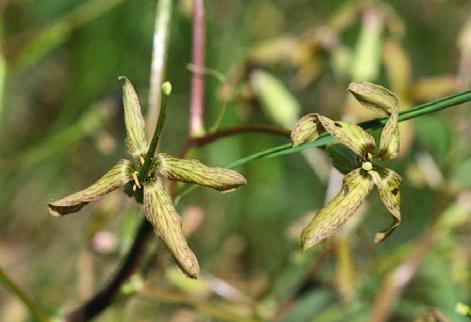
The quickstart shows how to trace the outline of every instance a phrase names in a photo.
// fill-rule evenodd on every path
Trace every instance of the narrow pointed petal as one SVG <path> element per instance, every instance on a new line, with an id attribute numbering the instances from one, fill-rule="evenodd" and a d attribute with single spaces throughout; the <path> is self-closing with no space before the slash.
<path id="1" fill-rule="evenodd" d="M 344 178 L 342 188 L 340 192 L 321 209 L 317 213 L 309 224 L 306 226 L 301 234 L 301 240 L 304 251 L 313 246 L 335 232 L 335 230 L 345 223 L 358 208 L 371 190 L 373 186 L 373 182 L 362 169 L 356 169 L 348 173 Z"/>
<path id="2" fill-rule="evenodd" d="M 125 121 L 127 136 L 126 142 L 128 151 L 133 157 L 137 159 L 145 154 L 148 148 L 147 140 L 145 134 L 145 123 L 137 95 L 134 88 L 129 80 L 125 77 L 122 76 L 118 78 L 123 82 L 123 101 Z"/>
<path id="3" fill-rule="evenodd" d="M 392 159 L 396 157 L 399 153 L 400 143 L 400 138 L 398 122 L 398 112 L 393 112 L 395 113 L 391 114 L 385 126 L 382 131 L 380 141 L 380 147 L 379 152 L 376 156 L 381 159 L 386 160 Z"/>
<path id="4" fill-rule="evenodd" d="M 357 155 L 363 158 L 368 159 L 368 153 L 373 153 L 375 149 L 375 141 L 373 137 L 369 134 L 362 128 L 355 124 L 343 121 L 334 121 L 326 117 L 319 115 L 319 119 L 324 129 L 328 132 L 334 137 L 342 144 L 346 146 L 350 149 Z"/>
<path id="5" fill-rule="evenodd" d="M 112 168 L 102 177 L 96 182 L 87 188 L 61 199 L 48 204 L 48 208 L 51 215 L 56 216 L 60 216 L 79 211 L 79 210 L 90 202 L 98 199 L 102 196 L 124 185 L 128 182 L 132 180 L 134 171 L 135 171 L 133 164 L 127 160 L 119 160 L 121 161 Z"/>
<path id="6" fill-rule="evenodd" d="M 291 138 L 294 148 L 304 143 L 316 140 L 321 134 L 326 132 L 320 123 L 319 118 L 317 113 L 311 113 L 302 117 L 296 124 L 293 128 L 291 132 Z"/>
<path id="7" fill-rule="evenodd" d="M 167 178 L 171 180 L 176 180 L 189 183 L 194 183 L 199 185 L 206 186 L 221 191 L 230 191 L 238 187 L 247 183 L 246 179 L 241 175 L 235 171 L 227 169 L 214 167 L 209 167 L 196 160 L 179 159 L 164 153 L 160 153 L 157 157 L 158 167 L 160 173 Z"/>
<path id="8" fill-rule="evenodd" d="M 156 180 L 152 182 L 144 184 L 144 212 L 147 219 L 152 225 L 156 233 L 160 238 L 174 257 L 177 264 L 186 275 L 192 278 L 197 278 L 200 270 L 197 258 L 193 252 L 189 247 L 183 233 L 181 219 L 176 211 L 170 198 L 165 188 L 160 179 L 156 178 Z"/>
<path id="9" fill-rule="evenodd" d="M 398 97 L 382 86 L 366 82 L 361 82 L 357 83 L 351 83 L 348 88 L 348 89 L 363 106 L 374 109 L 390 117 L 389 118 L 382 132 L 380 142 L 380 150 L 376 157 L 383 159 L 383 160 L 395 158 L 399 152 L 399 131 L 398 124 L 399 102 Z"/>
<path id="10" fill-rule="evenodd" d="M 399 189 L 402 178 L 401 176 L 391 169 L 383 168 L 378 168 L 377 171 L 373 170 L 368 172 L 372 179 L 378 189 L 380 197 L 384 204 L 391 214 L 393 218 L 392 224 L 386 229 L 376 234 L 375 238 L 375 242 L 379 242 L 383 240 L 392 233 L 401 222 L 400 205 L 400 194 Z"/>

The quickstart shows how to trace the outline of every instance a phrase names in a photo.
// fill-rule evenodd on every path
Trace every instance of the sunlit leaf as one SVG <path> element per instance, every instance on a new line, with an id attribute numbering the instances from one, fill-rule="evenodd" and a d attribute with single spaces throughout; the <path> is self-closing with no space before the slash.
<path id="1" fill-rule="evenodd" d="M 209 187 L 221 191 L 229 191 L 247 183 L 246 179 L 241 175 L 235 171 L 227 169 L 214 167 L 209 167 L 197 160 L 179 159 L 164 153 L 159 153 L 157 159 L 159 172 L 168 179 L 191 183 Z"/>
<path id="2" fill-rule="evenodd" d="M 123 101 L 125 122 L 127 133 L 127 137 L 126 142 L 129 153 L 137 159 L 145 154 L 148 148 L 147 140 L 145 134 L 145 122 L 142 115 L 141 109 L 137 95 L 130 81 L 125 77 L 121 76 L 119 79 L 123 81 Z"/>
<path id="3" fill-rule="evenodd" d="M 127 160 L 120 160 L 120 162 L 110 169 L 107 173 L 91 186 L 78 192 L 56 201 L 48 204 L 50 214 L 56 216 L 60 216 L 79 211 L 79 210 L 90 202 L 98 199 L 102 196 L 124 185 L 128 182 L 132 180 L 134 171 L 135 171 L 133 164 Z"/>
<path id="4" fill-rule="evenodd" d="M 306 226 L 301 235 L 301 240 L 304 250 L 315 245 L 333 233 L 338 228 L 346 222 L 350 217 L 359 207 L 364 199 L 371 190 L 373 186 L 373 182 L 363 170 L 359 168 L 352 171 L 344 177 L 342 188 L 340 192 L 321 209 L 319 210 L 310 223 Z"/>
<path id="5" fill-rule="evenodd" d="M 189 247 L 183 233 L 181 219 L 176 211 L 170 198 L 162 182 L 158 178 L 154 181 L 150 182 L 144 184 L 144 212 L 147 219 L 152 225 L 156 233 L 164 243 L 175 259 L 177 264 L 185 274 L 192 278 L 197 278 L 200 270 L 197 258 L 193 252 Z"/>
<path id="6" fill-rule="evenodd" d="M 375 235 L 375 242 L 379 242 L 383 240 L 392 233 L 401 222 L 400 205 L 400 193 L 399 189 L 402 177 L 394 171 L 386 168 L 379 168 L 368 172 L 379 191 L 380 198 L 393 217 L 393 223 L 386 229 L 380 232 Z"/>

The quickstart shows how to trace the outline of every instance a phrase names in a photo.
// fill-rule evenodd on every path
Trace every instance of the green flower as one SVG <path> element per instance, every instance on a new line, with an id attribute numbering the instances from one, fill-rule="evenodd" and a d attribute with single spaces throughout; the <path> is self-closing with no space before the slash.
<path id="1" fill-rule="evenodd" d="M 358 167 L 350 172 L 344 177 L 341 191 L 321 209 L 316 214 L 310 223 L 306 226 L 301 234 L 302 249 L 307 249 L 325 239 L 348 220 L 357 209 L 375 185 L 378 189 L 380 197 L 393 218 L 393 222 L 386 230 L 376 233 L 375 242 L 383 241 L 401 222 L 400 207 L 400 196 L 399 189 L 401 178 L 395 171 L 375 165 L 372 161 L 376 159 L 385 160 L 395 158 L 399 151 L 399 138 L 398 121 L 399 105 L 397 97 L 388 90 L 378 85 L 366 82 L 351 83 L 348 89 L 362 105 L 380 112 L 390 117 L 381 133 L 379 149 L 377 151 L 374 138 L 359 126 L 348 122 L 332 120 L 316 113 L 306 115 L 300 119 L 291 132 L 291 138 L 294 146 L 317 139 L 322 134 L 327 132 L 355 153 L 358 157 L 359 163 Z"/>
<path id="2" fill-rule="evenodd" d="M 153 158 L 150 170 L 145 178 L 139 178 L 149 147 L 144 129 L 145 125 L 137 95 L 130 81 L 124 77 L 120 77 L 123 82 L 123 100 L 126 130 L 127 134 L 126 143 L 128 151 L 135 161 L 121 160 L 96 182 L 90 186 L 78 192 L 48 204 L 50 215 L 61 216 L 76 212 L 89 203 L 114 190 L 132 182 L 134 192 L 143 194 L 144 213 L 147 219 L 152 225 L 156 233 L 172 254 L 177 264 L 188 277 L 196 278 L 199 273 L 199 266 L 197 258 L 189 247 L 182 231 L 181 220 L 163 183 L 165 179 L 174 180 L 206 186 L 221 191 L 230 191 L 246 183 L 246 179 L 235 171 L 221 168 L 211 168 L 196 160 L 188 160 L 176 158 L 164 153 L 157 154 Z M 162 87 L 163 95 L 170 95 L 171 88 L 169 83 L 164 83 Z"/>

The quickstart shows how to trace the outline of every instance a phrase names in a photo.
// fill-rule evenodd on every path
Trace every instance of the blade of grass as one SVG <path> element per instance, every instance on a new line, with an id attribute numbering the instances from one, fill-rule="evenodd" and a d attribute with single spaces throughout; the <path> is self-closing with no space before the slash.
<path id="1" fill-rule="evenodd" d="M 26 35 L 21 35 L 9 41 L 6 45 L 8 53 L 7 59 L 13 60 L 9 63 L 13 70 L 24 70 L 31 66 L 53 49 L 56 48 L 66 40 L 74 30 L 86 24 L 92 20 L 107 12 L 119 4 L 124 0 L 90 0 L 73 9 L 68 13 L 62 16 L 53 22 L 36 32 Z M 23 38 L 28 37 L 29 42 Z"/>
<path id="2" fill-rule="evenodd" d="M 2 268 L 0 268 L 0 283 L 8 290 L 18 298 L 18 300 L 22 302 L 28 309 L 33 317 L 39 322 L 48 322 L 51 320 L 47 316 L 37 304 L 33 302 L 25 292 L 8 276 Z"/>

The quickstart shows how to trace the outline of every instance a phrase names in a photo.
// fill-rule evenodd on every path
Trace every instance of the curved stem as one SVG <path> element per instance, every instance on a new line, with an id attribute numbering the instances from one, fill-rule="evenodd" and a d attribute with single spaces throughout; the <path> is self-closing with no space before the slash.
<path id="1" fill-rule="evenodd" d="M 47 316 L 38 305 L 31 300 L 28 296 L 13 280 L 9 278 L 7 274 L 0 268 L 0 283 L 12 293 L 16 295 L 16 296 L 28 309 L 33 317 L 39 322 L 47 322 L 51 320 Z"/>
<path id="2" fill-rule="evenodd" d="M 107 308 L 112 302 L 116 294 L 120 291 L 121 287 L 136 270 L 144 253 L 145 247 L 152 231 L 152 227 L 145 218 L 141 222 L 132 245 L 120 267 L 115 275 L 107 285 L 90 299 L 76 309 L 66 315 L 63 322 L 81 322 L 91 320 Z"/>

